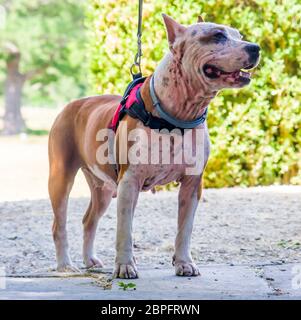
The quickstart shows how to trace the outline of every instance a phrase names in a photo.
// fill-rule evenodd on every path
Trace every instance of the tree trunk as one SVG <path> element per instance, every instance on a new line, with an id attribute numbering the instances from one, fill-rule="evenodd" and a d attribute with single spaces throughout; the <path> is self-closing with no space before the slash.
<path id="1" fill-rule="evenodd" d="M 19 65 L 21 56 L 19 52 L 12 52 L 9 57 L 6 64 L 6 77 L 4 95 L 5 93 L 5 106 L 4 125 L 3 134 L 10 135 L 17 134 L 25 130 L 25 123 L 22 117 L 21 112 L 21 105 L 22 93 L 26 77 L 19 72 Z"/>

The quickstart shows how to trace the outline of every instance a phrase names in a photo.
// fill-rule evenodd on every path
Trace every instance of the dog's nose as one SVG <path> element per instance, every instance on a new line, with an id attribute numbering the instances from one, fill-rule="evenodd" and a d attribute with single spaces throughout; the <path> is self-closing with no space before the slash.
<path id="1" fill-rule="evenodd" d="M 249 55 L 251 59 L 257 59 L 259 55 L 260 47 L 259 45 L 255 44 L 249 44 L 244 47 L 245 50 Z"/>

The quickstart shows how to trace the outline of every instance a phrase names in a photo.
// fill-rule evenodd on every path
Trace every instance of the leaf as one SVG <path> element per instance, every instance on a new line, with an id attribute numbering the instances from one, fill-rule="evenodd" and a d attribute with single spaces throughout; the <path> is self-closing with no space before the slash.
<path id="1" fill-rule="evenodd" d="M 136 288 L 136 284 L 134 283 L 125 283 L 120 281 L 119 283 L 118 281 L 118 286 L 125 291 L 129 289 L 134 289 Z"/>

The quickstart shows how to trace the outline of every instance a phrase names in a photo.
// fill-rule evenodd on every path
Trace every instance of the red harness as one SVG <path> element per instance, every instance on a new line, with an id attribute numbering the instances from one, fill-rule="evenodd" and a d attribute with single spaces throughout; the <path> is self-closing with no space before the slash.
<path id="1" fill-rule="evenodd" d="M 115 111 L 109 128 L 114 130 L 115 133 L 117 129 L 119 124 L 119 123 L 126 114 L 127 114 L 133 118 L 138 119 L 146 126 L 152 129 L 160 130 L 165 129 L 171 131 L 178 128 L 183 135 L 186 128 L 195 128 L 206 120 L 207 108 L 206 109 L 202 116 L 195 120 L 191 121 L 185 121 L 176 119 L 164 111 L 160 105 L 159 101 L 155 95 L 154 90 L 151 82 L 150 87 L 150 93 L 152 100 L 153 104 L 156 108 L 160 115 L 160 117 L 155 116 L 150 112 L 146 110 L 145 105 L 142 98 L 140 93 L 140 89 L 144 82 L 146 78 L 137 78 L 132 81 L 128 86 L 124 94 L 120 103 Z M 154 81 L 152 77 L 150 81 Z"/>
<path id="2" fill-rule="evenodd" d="M 137 96 L 137 92 L 139 88 L 143 85 L 143 83 L 139 83 L 133 87 L 129 93 L 128 97 L 125 97 L 126 99 L 123 98 L 121 102 L 114 113 L 111 123 L 110 128 L 114 130 L 116 132 L 119 123 L 123 116 L 125 115 L 126 111 L 130 109 L 134 104 L 135 103 L 139 104 L 139 102 Z"/>

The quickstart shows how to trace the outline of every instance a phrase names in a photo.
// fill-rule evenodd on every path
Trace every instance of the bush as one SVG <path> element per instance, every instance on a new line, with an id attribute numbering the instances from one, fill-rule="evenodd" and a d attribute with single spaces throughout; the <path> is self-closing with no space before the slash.
<path id="1" fill-rule="evenodd" d="M 215 0 L 198 1 L 192 0 L 183 1 L 177 0 L 169 1 L 167 5 L 160 1 L 148 1 L 144 2 L 143 23 L 143 72 L 150 75 L 167 49 L 167 43 L 161 13 L 165 12 L 181 23 L 186 25 L 195 23 L 200 12 L 207 21 L 230 25 L 239 29 L 247 40 L 259 43 L 262 48 L 262 58 L 260 66 L 256 71 L 251 85 L 241 90 L 225 90 L 211 103 L 208 120 L 212 145 L 210 160 L 205 174 L 206 185 L 211 187 L 267 185 L 275 183 L 294 184 L 301 184 L 301 10 L 300 0 Z M 136 51 L 137 1 L 90 0 L 87 16 L 87 21 L 90 31 L 89 51 L 91 71 L 91 79 L 95 85 L 96 91 L 100 93 L 122 93 L 130 78 L 129 69 Z"/>

